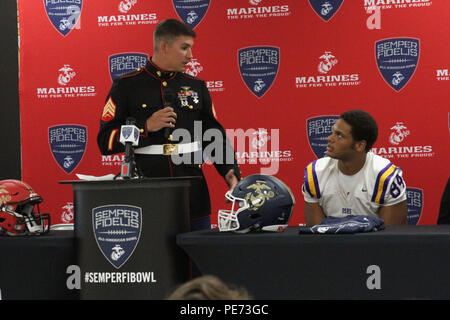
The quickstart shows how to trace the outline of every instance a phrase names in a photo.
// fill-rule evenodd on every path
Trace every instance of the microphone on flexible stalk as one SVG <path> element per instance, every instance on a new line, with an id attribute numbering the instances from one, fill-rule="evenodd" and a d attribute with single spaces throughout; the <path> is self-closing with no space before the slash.
<path id="1" fill-rule="evenodd" d="M 134 157 L 134 146 L 137 146 L 139 142 L 139 129 L 135 125 L 136 121 L 134 117 L 129 117 L 126 121 L 126 125 L 121 126 L 120 138 L 120 142 L 125 145 L 125 158 L 122 164 L 120 174 L 122 178 L 127 179 L 138 177 L 136 173 L 136 165 Z"/>

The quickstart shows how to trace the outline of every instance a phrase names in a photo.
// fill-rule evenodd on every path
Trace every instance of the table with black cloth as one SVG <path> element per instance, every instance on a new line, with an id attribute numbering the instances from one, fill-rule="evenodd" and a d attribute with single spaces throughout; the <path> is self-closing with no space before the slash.
<path id="1" fill-rule="evenodd" d="M 15 236 L 17 237 L 6 236 L 0 237 L 0 250 L 1 254 L 0 263 L 0 287 L 2 300 L 23 300 L 27 299 L 40 300 L 55 299 L 59 300 L 74 299 L 78 299 L 78 290 L 72 290 L 68 288 L 66 283 L 69 276 L 67 272 L 67 268 L 75 263 L 74 236 L 73 231 L 65 230 L 52 230 L 47 234 L 36 236 Z"/>
<path id="2" fill-rule="evenodd" d="M 213 274 L 230 284 L 245 287 L 255 299 L 450 299 L 450 225 L 434 226 L 407 226 L 388 226 L 382 231 L 352 234 L 298 234 L 298 227 L 289 227 L 282 233 L 259 233 L 239 234 L 215 230 L 186 233 L 177 236 L 177 243 L 195 262 L 203 274 Z"/>

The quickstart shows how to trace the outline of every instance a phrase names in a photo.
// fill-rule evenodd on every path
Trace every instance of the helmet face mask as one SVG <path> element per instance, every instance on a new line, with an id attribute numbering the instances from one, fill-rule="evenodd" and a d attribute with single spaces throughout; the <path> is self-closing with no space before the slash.
<path id="1" fill-rule="evenodd" d="M 42 197 L 33 191 L 31 187 L 22 181 L 14 180 L 4 180 L 0 182 L 0 235 L 18 236 L 19 235 L 35 235 L 47 233 L 50 228 L 50 214 L 39 214 L 39 203 L 43 201 Z M 37 207 L 37 212 L 34 211 Z"/>
<path id="2" fill-rule="evenodd" d="M 295 200 L 289 188 L 280 180 L 272 176 L 264 175 L 251 175 L 240 181 L 234 189 L 226 193 L 225 197 L 232 202 L 231 210 L 219 210 L 218 215 L 218 223 L 220 231 L 231 231 L 240 233 L 244 233 L 252 231 L 262 231 L 281 232 L 287 227 L 295 204 Z"/>
<path id="3" fill-rule="evenodd" d="M 249 205 L 245 199 L 241 198 L 234 197 L 231 192 L 232 191 L 227 191 L 225 196 L 228 200 L 232 202 L 232 206 L 231 210 L 219 210 L 218 217 L 218 223 L 220 231 L 234 231 L 239 229 L 240 225 L 237 216 L 239 213 L 249 208 Z M 235 212 L 235 206 L 239 207 Z"/>

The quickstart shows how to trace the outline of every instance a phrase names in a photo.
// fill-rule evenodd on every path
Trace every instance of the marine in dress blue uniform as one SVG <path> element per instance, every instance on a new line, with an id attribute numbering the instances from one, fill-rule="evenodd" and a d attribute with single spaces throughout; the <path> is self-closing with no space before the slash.
<path id="1" fill-rule="evenodd" d="M 208 189 L 202 170 L 202 163 L 195 163 L 195 159 L 203 159 L 201 152 L 206 146 L 209 141 L 202 142 L 202 137 L 193 135 L 199 131 L 194 129 L 194 121 L 201 121 L 202 135 L 204 131 L 214 128 L 220 131 L 223 135 L 223 155 L 232 153 L 233 157 L 232 163 L 213 163 L 219 174 L 223 177 L 233 168 L 236 177 L 240 180 L 240 173 L 231 144 L 226 137 L 223 127 L 217 120 L 214 114 L 213 106 L 209 92 L 204 81 L 182 72 L 166 72 L 158 68 L 150 59 L 145 66 L 131 73 L 114 80 L 112 87 L 106 99 L 106 103 L 103 109 L 97 141 L 101 153 L 106 155 L 124 152 L 124 146 L 119 140 L 121 126 L 125 124 L 128 117 L 136 118 L 136 126 L 140 129 L 139 148 L 151 146 L 170 146 L 179 143 L 167 139 L 164 134 L 164 130 L 149 132 L 146 126 L 146 120 L 167 103 L 164 92 L 168 91 L 174 93 L 174 99 L 170 102 L 177 116 L 174 129 L 181 128 L 189 131 L 192 141 L 182 141 L 182 144 L 199 142 L 199 150 L 191 153 L 191 160 L 181 164 L 175 164 L 172 160 L 169 149 L 167 154 L 136 154 L 135 158 L 137 166 L 145 177 L 166 177 L 199 176 L 201 180 L 192 182 L 190 190 L 190 208 L 191 220 L 210 216 L 211 207 Z"/>

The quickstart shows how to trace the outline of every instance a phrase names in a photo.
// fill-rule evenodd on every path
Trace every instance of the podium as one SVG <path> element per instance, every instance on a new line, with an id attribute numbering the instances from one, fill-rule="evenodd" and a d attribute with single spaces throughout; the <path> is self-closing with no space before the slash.
<path id="1" fill-rule="evenodd" d="M 72 185 L 74 197 L 75 223 L 74 231 L 76 260 L 80 270 L 80 299 L 164 299 L 173 291 L 176 286 L 188 280 L 190 275 L 189 257 L 176 244 L 176 235 L 189 231 L 189 188 L 191 179 L 199 179 L 199 177 L 178 177 L 176 178 L 158 178 L 100 181 L 64 181 L 59 183 Z"/>

